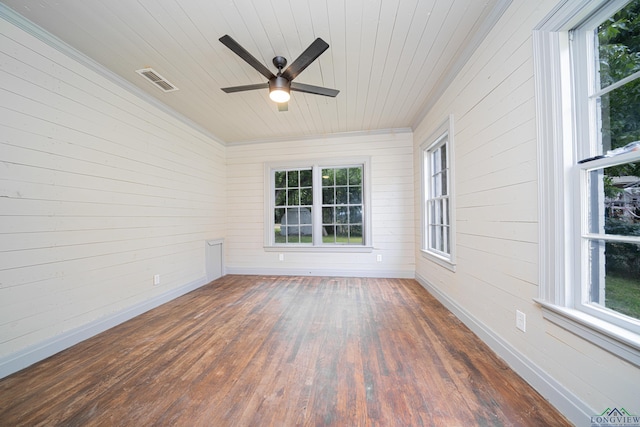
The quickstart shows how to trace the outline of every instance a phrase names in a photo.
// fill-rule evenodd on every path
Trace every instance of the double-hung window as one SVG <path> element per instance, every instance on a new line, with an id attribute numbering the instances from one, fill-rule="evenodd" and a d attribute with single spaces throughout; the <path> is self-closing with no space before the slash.
<path id="1" fill-rule="evenodd" d="M 640 0 L 599 2 L 581 1 L 562 7 L 544 21 L 534 33 L 539 124 L 540 234 L 540 302 L 548 319 L 640 366 Z"/>
<path id="2" fill-rule="evenodd" d="M 267 198 L 265 218 L 267 225 L 265 232 L 265 248 L 289 248 L 294 250 L 335 249 L 359 250 L 364 248 L 370 250 L 371 244 L 369 197 L 368 158 L 329 160 L 316 163 L 307 163 L 301 162 L 266 165 L 265 175 Z"/>
<path id="3" fill-rule="evenodd" d="M 422 239 L 422 252 L 429 258 L 452 270 L 454 266 L 454 235 L 453 228 L 454 224 L 453 213 L 454 212 L 452 194 L 452 168 L 451 163 L 452 155 L 451 134 L 450 127 L 453 119 L 449 118 L 446 122 L 439 127 L 421 146 L 422 156 L 422 217 L 423 226 Z"/>

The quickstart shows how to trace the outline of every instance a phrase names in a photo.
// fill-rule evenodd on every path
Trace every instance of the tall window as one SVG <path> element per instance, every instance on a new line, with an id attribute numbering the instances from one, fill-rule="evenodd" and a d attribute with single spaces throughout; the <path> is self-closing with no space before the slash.
<path id="1" fill-rule="evenodd" d="M 541 301 L 549 319 L 619 355 L 640 365 L 640 1 L 583 2 L 582 11 L 574 4 L 549 18 L 534 35 L 538 54 L 538 113 L 540 117 L 541 245 Z M 551 64 L 561 64 L 554 70 Z"/>
<path id="2" fill-rule="evenodd" d="M 267 165 L 268 195 L 270 202 L 268 206 L 269 227 L 266 242 L 266 247 L 317 248 L 371 247 L 370 238 L 368 206 L 367 180 L 366 176 L 368 159 L 353 163 L 345 163 L 345 160 L 330 162 L 302 167 L 290 165 L 283 166 Z"/>
<path id="3" fill-rule="evenodd" d="M 581 209 L 576 209 L 576 220 L 586 219 L 581 225 L 579 246 L 582 262 L 582 285 L 576 293 L 576 303 L 592 314 L 634 330 L 640 334 L 640 322 L 630 322 L 619 314 L 640 320 L 640 192 L 640 75 L 640 0 L 634 0 L 612 15 L 607 11 L 595 14 L 593 18 L 574 30 L 572 49 L 576 79 L 576 106 L 583 106 L 577 113 L 578 138 L 576 150 L 579 158 L 576 168 L 579 174 Z"/>
<path id="4" fill-rule="evenodd" d="M 423 145 L 422 150 L 423 155 L 422 164 L 423 188 L 423 237 L 422 248 L 424 253 L 448 267 L 453 267 L 453 222 L 452 189 L 451 185 L 452 179 L 450 133 L 449 127 L 452 119 L 448 119 Z"/>

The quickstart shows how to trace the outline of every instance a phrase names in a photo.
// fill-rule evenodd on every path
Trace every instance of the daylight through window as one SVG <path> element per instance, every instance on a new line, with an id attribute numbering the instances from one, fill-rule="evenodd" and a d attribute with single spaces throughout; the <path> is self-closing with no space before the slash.
<path id="1" fill-rule="evenodd" d="M 451 162 L 453 157 L 451 150 L 452 146 L 450 141 L 452 116 L 436 130 L 425 142 L 422 146 L 422 173 L 423 181 L 422 185 L 423 199 L 422 215 L 423 223 L 422 252 L 428 257 L 450 269 L 454 269 L 454 239 L 455 235 L 453 229 L 455 222 L 453 217 L 454 211 L 452 195 L 452 171 Z"/>
<path id="2" fill-rule="evenodd" d="M 284 168 L 274 167 L 269 169 L 270 179 L 272 183 L 270 194 L 272 210 L 271 229 L 266 246 L 317 247 L 329 247 L 364 246 L 368 245 L 367 231 L 365 163 L 357 164 L 316 165 L 302 168 Z"/>

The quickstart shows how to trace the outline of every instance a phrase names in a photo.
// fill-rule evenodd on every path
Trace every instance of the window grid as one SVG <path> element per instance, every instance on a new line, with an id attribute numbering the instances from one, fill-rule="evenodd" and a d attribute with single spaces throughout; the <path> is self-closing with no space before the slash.
<path id="1" fill-rule="evenodd" d="M 336 244 L 350 244 L 363 245 L 362 166 L 356 167 L 326 168 L 322 169 L 322 207 L 323 243 Z"/>
<path id="2" fill-rule="evenodd" d="M 425 249 L 447 256 L 451 254 L 450 241 L 450 214 L 449 191 L 449 171 L 447 151 L 447 135 L 445 134 L 429 149 L 425 151 L 425 161 L 428 165 L 428 173 L 427 194 L 425 198 L 427 215 L 426 226 L 426 236 Z"/>
<path id="3" fill-rule="evenodd" d="M 581 272 L 574 297 L 574 307 L 640 334 L 640 326 L 634 321 L 640 318 L 640 311 L 623 300 L 636 298 L 640 301 L 640 291 L 636 291 L 636 296 L 629 294 L 624 299 L 617 295 L 629 286 L 640 289 L 640 216 L 640 205 L 633 201 L 634 187 L 640 186 L 640 163 L 610 153 L 640 139 L 638 118 L 628 112 L 640 110 L 640 97 L 632 95 L 640 89 L 640 61 L 626 59 L 615 36 L 619 31 L 610 31 L 611 22 L 619 22 L 630 9 L 638 9 L 640 3 L 636 0 L 614 14 L 598 15 L 585 26 L 574 31 L 573 55 L 576 73 L 580 74 L 580 63 L 587 64 L 588 71 L 583 73 L 576 90 L 576 102 L 587 106 L 577 118 L 586 138 L 579 138 L 577 147 L 578 159 L 605 155 L 598 165 L 590 161 L 576 164 L 581 207 L 573 212 L 581 226 L 580 239 L 576 241 L 576 252 L 581 254 Z"/>
<path id="4" fill-rule="evenodd" d="M 363 163 L 350 163 L 339 161 L 333 164 L 304 167 L 268 167 L 269 196 L 270 200 L 269 229 L 265 231 L 266 247 L 277 246 L 298 247 L 302 250 L 337 247 L 348 247 L 356 251 L 369 248 L 371 238 L 366 224 L 369 214 L 365 214 L 366 210 L 365 183 L 365 168 L 367 161 L 363 159 Z"/>
<path id="5" fill-rule="evenodd" d="M 312 217 L 313 202 L 312 169 L 287 170 L 278 170 L 274 172 L 275 207 L 274 212 L 274 242 L 279 243 L 289 243 L 308 244 L 312 243 L 313 215 Z"/>

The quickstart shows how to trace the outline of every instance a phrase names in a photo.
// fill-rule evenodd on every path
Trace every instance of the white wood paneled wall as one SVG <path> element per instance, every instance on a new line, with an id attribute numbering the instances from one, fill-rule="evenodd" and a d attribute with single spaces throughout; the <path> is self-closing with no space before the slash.
<path id="1" fill-rule="evenodd" d="M 224 236 L 225 163 L 223 146 L 142 100 L 113 82 L 95 73 L 24 31 L 0 18 L 0 359 L 30 347 L 188 284 L 205 280 L 205 240 Z M 160 274 L 160 284 L 154 287 L 154 274 Z"/>
<path id="2" fill-rule="evenodd" d="M 536 373 L 539 389 L 550 396 L 566 393 L 565 398 L 574 408 L 562 407 L 563 412 L 580 426 L 586 421 L 585 416 L 600 413 L 608 407 L 636 407 L 640 371 L 629 364 L 544 320 L 540 308 L 533 300 L 538 294 L 538 252 L 537 149 L 531 30 L 555 7 L 555 0 L 540 2 L 515 1 L 415 131 L 415 160 L 416 212 L 419 213 L 419 146 L 437 125 L 451 113 L 455 117 L 454 137 L 455 149 L 457 221 L 457 270 L 454 274 L 418 254 L 416 258 L 416 275 L 469 319 L 469 323 L 501 345 L 518 359 Z M 527 315 L 527 331 L 523 333 L 515 328 L 516 308 Z M 562 404 L 561 399 L 552 402 L 557 405 Z M 416 221 L 416 234 L 421 231 Z"/>
<path id="3" fill-rule="evenodd" d="M 226 262 L 227 272 L 234 273 L 369 276 L 414 277 L 413 186 L 412 133 L 402 131 L 394 133 L 369 134 L 337 136 L 323 138 L 228 146 L 227 152 L 228 178 L 227 182 L 228 202 L 228 213 Z M 371 156 L 371 178 L 373 242 L 374 250 L 369 253 L 332 253 L 286 252 L 284 261 L 279 261 L 277 252 L 268 252 L 263 249 L 264 195 L 264 164 L 270 162 L 335 158 Z M 377 255 L 382 255 L 382 262 L 377 262 Z"/>

